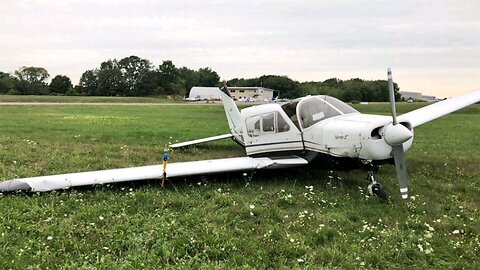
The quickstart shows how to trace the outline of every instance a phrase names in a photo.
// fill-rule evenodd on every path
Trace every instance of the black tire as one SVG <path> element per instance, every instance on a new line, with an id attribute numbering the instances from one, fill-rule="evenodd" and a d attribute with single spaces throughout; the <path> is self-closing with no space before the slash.
<path id="1" fill-rule="evenodd" d="M 372 191 L 373 195 L 378 197 L 382 202 L 387 202 L 388 200 L 388 196 L 384 189 L 383 188 L 379 183 L 376 183 L 372 185 Z"/>

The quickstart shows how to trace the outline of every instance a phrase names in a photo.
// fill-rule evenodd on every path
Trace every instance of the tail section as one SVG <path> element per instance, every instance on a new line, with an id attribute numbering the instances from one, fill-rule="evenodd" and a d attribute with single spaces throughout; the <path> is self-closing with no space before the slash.
<path id="1" fill-rule="evenodd" d="M 242 121 L 242 117 L 235 103 L 228 90 L 226 86 L 220 89 L 220 93 L 228 122 L 231 134 L 234 136 L 236 140 L 242 144 L 244 144 L 243 136 Z"/>

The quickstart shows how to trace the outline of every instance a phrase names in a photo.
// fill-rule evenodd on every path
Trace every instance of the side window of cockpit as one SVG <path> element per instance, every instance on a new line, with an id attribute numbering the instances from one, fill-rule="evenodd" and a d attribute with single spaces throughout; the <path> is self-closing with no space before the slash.
<path id="1" fill-rule="evenodd" d="M 256 116 L 254 117 L 250 117 L 246 119 L 247 132 L 250 137 L 256 137 L 260 135 L 261 125 L 261 118 L 260 116 Z"/>
<path id="2" fill-rule="evenodd" d="M 263 132 L 273 132 L 275 131 L 274 118 L 274 113 L 270 113 L 262 116 Z"/>
<path id="3" fill-rule="evenodd" d="M 265 114 L 246 118 L 246 124 L 248 136 L 255 137 L 267 134 L 276 133 L 286 132 L 290 130 L 290 127 L 286 120 L 279 114 L 275 112 Z"/>
<path id="4" fill-rule="evenodd" d="M 279 133 L 284 132 L 286 132 L 290 130 L 290 126 L 289 125 L 283 117 L 279 114 L 277 114 L 277 123 L 278 131 Z"/>

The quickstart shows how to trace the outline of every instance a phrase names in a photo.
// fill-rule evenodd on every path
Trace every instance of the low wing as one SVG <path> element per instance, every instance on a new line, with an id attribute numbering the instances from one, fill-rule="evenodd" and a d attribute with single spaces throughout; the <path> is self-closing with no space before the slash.
<path id="1" fill-rule="evenodd" d="M 415 110 L 399 116 L 398 119 L 399 122 L 407 122 L 411 123 L 413 127 L 415 127 L 436 119 L 443 116 L 478 102 L 480 102 L 480 90 L 476 90 L 467 94 L 442 101 L 434 103 L 434 104 Z"/>
<path id="2" fill-rule="evenodd" d="M 234 137 L 233 136 L 232 134 L 222 134 L 224 135 L 220 135 L 206 138 L 200 139 L 184 142 L 173 144 L 169 146 L 173 149 L 185 147 L 198 144 L 214 141 L 219 140 L 230 138 Z"/>
<path id="3" fill-rule="evenodd" d="M 67 189 L 71 187 L 89 185 L 141 180 L 152 179 L 157 179 L 163 177 L 163 165 L 148 166 L 116 169 L 66 174 L 17 179 L 0 182 L 0 192 L 19 191 L 19 190 L 36 192 L 41 191 L 47 191 L 61 189 Z M 198 161 L 173 163 L 167 165 L 166 174 L 167 177 L 174 177 L 198 175 L 261 169 L 273 169 L 307 165 L 308 161 L 299 157 L 293 156 L 282 158 L 257 158 L 245 157 L 222 159 Z"/>

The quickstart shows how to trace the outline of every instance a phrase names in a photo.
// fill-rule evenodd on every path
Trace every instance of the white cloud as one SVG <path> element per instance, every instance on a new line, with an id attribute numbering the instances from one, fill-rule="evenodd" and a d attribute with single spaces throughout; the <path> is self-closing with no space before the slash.
<path id="1" fill-rule="evenodd" d="M 384 77 L 385 69 L 390 66 L 399 74 L 397 81 L 404 90 L 416 90 L 434 94 L 464 92 L 478 87 L 480 47 L 480 2 L 471 0 L 458 1 L 340 1 L 320 2 L 311 0 L 305 1 L 250 0 L 246 1 L 155 1 L 151 0 L 127 1 L 55 1 L 36 0 L 32 1 L 16 1 L 5 3 L 0 11 L 0 71 L 12 71 L 23 65 L 44 66 L 52 75 L 67 74 L 75 83 L 83 71 L 99 66 L 101 61 L 133 55 L 147 58 L 158 65 L 163 60 L 172 59 L 176 65 L 194 68 L 210 66 L 224 78 L 282 74 L 298 80 L 323 80 L 330 77 L 379 79 Z"/>

